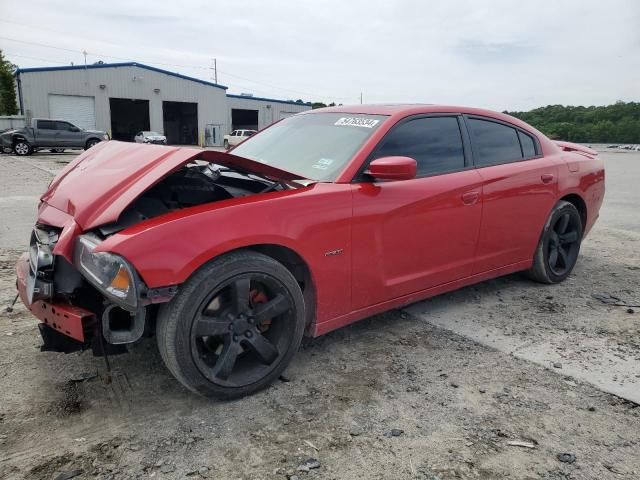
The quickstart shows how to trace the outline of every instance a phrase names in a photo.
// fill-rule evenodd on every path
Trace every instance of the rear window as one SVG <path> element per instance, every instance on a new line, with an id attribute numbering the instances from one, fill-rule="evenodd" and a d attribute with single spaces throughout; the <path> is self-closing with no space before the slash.
<path id="1" fill-rule="evenodd" d="M 537 153 L 534 140 L 531 136 L 520 131 L 518 131 L 520 141 L 524 158 L 530 158 L 535 157 Z"/>
<path id="2" fill-rule="evenodd" d="M 517 161 L 523 158 L 518 137 L 518 133 L 516 129 L 499 123 L 473 118 L 469 118 L 468 122 L 474 154 L 475 163 L 477 167 L 487 166 Z"/>
<path id="3" fill-rule="evenodd" d="M 37 128 L 40 129 L 54 130 L 58 129 L 56 123 L 58 122 L 47 120 L 38 120 L 37 123 Z"/>

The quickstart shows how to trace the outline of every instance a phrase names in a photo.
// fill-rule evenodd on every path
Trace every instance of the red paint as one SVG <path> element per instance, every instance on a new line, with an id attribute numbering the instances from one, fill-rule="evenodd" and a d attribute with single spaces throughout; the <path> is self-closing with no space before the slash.
<path id="1" fill-rule="evenodd" d="M 410 180 L 416 177 L 417 165 L 416 160 L 408 157 L 395 156 L 376 159 L 371 162 L 366 173 L 378 180 Z"/>
<path id="2" fill-rule="evenodd" d="M 131 262 L 149 288 L 180 284 L 203 264 L 231 250 L 267 244 L 283 246 L 297 253 L 309 267 L 316 299 L 315 322 L 310 333 L 318 335 L 364 317 L 483 280 L 528 268 L 545 221 L 555 203 L 567 195 L 576 195 L 587 205 L 586 233 L 596 220 L 604 193 L 604 165 L 590 149 L 565 143 L 558 145 L 528 125 L 507 115 L 472 108 L 439 106 L 360 106 L 331 108 L 324 111 L 389 115 L 387 119 L 356 154 L 334 183 L 321 183 L 284 191 L 227 200 L 186 209 L 145 221 L 108 238 L 97 249 L 117 253 Z M 285 180 L 293 180 L 292 174 L 228 154 L 181 148 L 104 142 L 79 157 L 60 174 L 44 197 L 39 212 L 39 221 L 65 228 L 55 251 L 69 258 L 75 235 L 115 219 L 134 198 L 166 175 L 197 157 L 250 169 Z M 463 113 L 490 117 L 522 128 L 538 139 L 542 155 L 535 159 L 423 178 L 396 181 L 352 182 L 370 153 L 394 124 L 408 116 L 433 113 Z"/>
<path id="3" fill-rule="evenodd" d="M 28 304 L 26 290 L 26 278 L 29 267 L 28 262 L 28 254 L 24 253 L 20 258 L 16 266 L 18 291 L 22 301 L 32 313 L 39 320 L 55 330 L 80 342 L 85 342 L 85 330 L 95 322 L 95 317 L 93 313 L 81 308 L 67 304 L 57 303 L 50 303 L 42 301 L 37 301 L 32 304 Z"/>

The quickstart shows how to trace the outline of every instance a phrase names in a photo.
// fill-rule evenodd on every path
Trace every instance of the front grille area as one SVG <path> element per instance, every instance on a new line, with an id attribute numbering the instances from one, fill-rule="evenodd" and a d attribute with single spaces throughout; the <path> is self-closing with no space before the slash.
<path id="1" fill-rule="evenodd" d="M 52 227 L 37 225 L 32 232 L 29 249 L 29 272 L 27 280 L 27 294 L 29 303 L 39 300 L 50 300 L 53 295 L 53 282 L 54 260 L 53 250 L 58 240 L 60 230 Z"/>

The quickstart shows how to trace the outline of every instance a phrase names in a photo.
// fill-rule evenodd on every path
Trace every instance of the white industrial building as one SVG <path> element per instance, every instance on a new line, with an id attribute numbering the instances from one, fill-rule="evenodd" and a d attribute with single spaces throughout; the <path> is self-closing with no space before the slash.
<path id="1" fill-rule="evenodd" d="M 228 87 L 138 63 L 122 63 L 18 69 L 16 73 L 18 100 L 22 114 L 27 118 L 48 118 L 65 119 L 83 128 L 107 131 L 113 139 L 131 141 L 137 132 L 144 130 L 158 131 L 166 135 L 170 144 L 215 146 L 222 144 L 222 137 L 234 129 L 261 129 L 285 117 L 310 109 L 312 104 L 243 95 L 225 94 Z"/>

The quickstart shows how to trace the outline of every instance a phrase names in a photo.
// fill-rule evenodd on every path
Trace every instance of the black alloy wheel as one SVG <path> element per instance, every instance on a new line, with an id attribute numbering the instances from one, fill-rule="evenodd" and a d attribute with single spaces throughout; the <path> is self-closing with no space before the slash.
<path id="1" fill-rule="evenodd" d="M 528 273 L 531 278 L 542 283 L 558 283 L 567 278 L 576 264 L 579 254 L 583 233 L 583 221 L 581 215 L 573 204 L 565 201 L 560 201 L 553 209 L 548 219 L 536 250 L 532 267 Z"/>
<path id="2" fill-rule="evenodd" d="M 301 288 L 289 270 L 271 257 L 253 251 L 239 251 L 217 258 L 197 271 L 180 289 L 177 295 L 159 310 L 156 331 L 159 350 L 166 365 L 176 378 L 189 389 L 206 396 L 229 398 L 244 396 L 265 387 L 280 375 L 291 360 L 300 345 L 305 325 L 305 308 Z"/>
<path id="3" fill-rule="evenodd" d="M 285 287 L 275 278 L 264 274 L 248 273 L 235 276 L 210 293 L 197 311 L 191 330 L 191 351 L 193 359 L 201 373 L 211 381 L 220 385 L 237 388 L 249 385 L 268 375 L 278 364 L 277 360 L 285 353 L 295 334 L 295 322 L 293 318 L 293 302 Z"/>
<path id="4" fill-rule="evenodd" d="M 567 212 L 558 217 L 551 229 L 547 246 L 547 260 L 550 270 L 557 276 L 562 276 L 575 265 L 579 250 L 580 242 L 579 232 L 581 228 L 579 217 L 573 216 Z"/>

